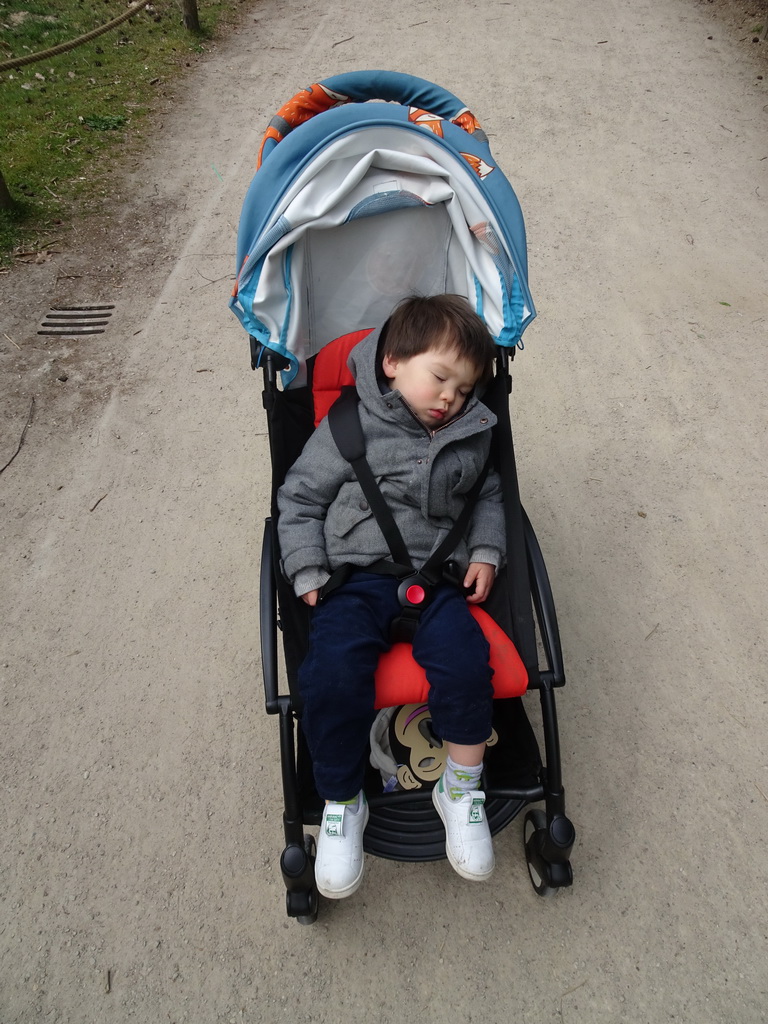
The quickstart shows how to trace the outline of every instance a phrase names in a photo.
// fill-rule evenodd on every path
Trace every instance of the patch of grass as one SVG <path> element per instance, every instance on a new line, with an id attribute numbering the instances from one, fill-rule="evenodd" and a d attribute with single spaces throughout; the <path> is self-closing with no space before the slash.
<path id="1" fill-rule="evenodd" d="M 140 132 L 142 120 L 151 110 L 157 93 L 167 82 L 179 77 L 238 6 L 240 0 L 198 0 L 201 32 L 194 35 L 183 28 L 181 10 L 176 0 L 158 0 L 112 30 L 71 51 L 0 74 L 0 169 L 15 205 L 12 210 L 0 210 L 0 259 L 7 260 L 18 245 L 29 245 L 31 239 L 57 221 L 68 221 L 81 201 L 96 197 L 106 160 Z M 126 11 L 122 0 L 0 0 L 0 62 L 44 51 L 89 32 Z"/>
<path id="2" fill-rule="evenodd" d="M 123 115 L 96 115 L 83 118 L 82 119 L 85 126 L 94 130 L 102 131 L 117 130 L 126 124 L 127 117 Z"/>
<path id="3" fill-rule="evenodd" d="M 9 254 L 18 243 L 20 223 L 24 221 L 27 215 L 23 204 L 17 202 L 15 207 L 11 210 L 0 210 L 0 260 L 3 254 Z"/>

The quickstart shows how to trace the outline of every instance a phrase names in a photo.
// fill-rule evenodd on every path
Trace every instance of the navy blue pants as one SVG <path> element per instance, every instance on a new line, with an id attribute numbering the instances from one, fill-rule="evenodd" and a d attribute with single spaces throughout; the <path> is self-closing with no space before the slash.
<path id="1" fill-rule="evenodd" d="M 389 634 L 391 622 L 402 609 L 397 598 L 398 581 L 392 577 L 356 572 L 312 610 L 308 653 L 299 671 L 298 681 L 303 703 L 302 726 L 313 761 L 316 788 L 323 799 L 352 800 L 362 787 L 366 763 L 368 735 L 375 716 L 375 672 L 379 656 L 390 648 Z M 469 611 L 465 596 L 455 587 L 447 583 L 436 588 L 431 603 L 423 610 L 413 643 L 413 656 L 426 673 L 430 685 L 429 704 L 434 732 L 445 741 L 471 745 L 485 742 L 492 735 L 492 691 L 488 643 Z"/>

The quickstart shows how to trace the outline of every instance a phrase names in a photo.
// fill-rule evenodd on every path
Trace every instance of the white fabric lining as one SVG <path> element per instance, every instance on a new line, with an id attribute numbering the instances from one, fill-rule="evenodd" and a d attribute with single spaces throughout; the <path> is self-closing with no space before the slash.
<path id="1" fill-rule="evenodd" d="M 484 317 L 492 334 L 498 337 L 505 324 L 505 298 L 492 248 L 484 243 L 484 233 L 470 230 L 489 223 L 497 239 L 503 236 L 480 192 L 475 188 L 463 162 L 428 136 L 379 126 L 342 137 L 324 149 L 287 192 L 273 214 L 265 233 L 282 218 L 289 230 L 272 247 L 261 269 L 251 310 L 268 332 L 268 342 L 291 354 L 301 370 L 304 360 L 333 338 L 356 329 L 379 326 L 402 296 L 414 293 L 429 294 L 447 290 L 465 295 Z M 392 211 L 346 224 L 350 213 L 364 198 L 400 191 L 419 196 L 429 207 Z"/>

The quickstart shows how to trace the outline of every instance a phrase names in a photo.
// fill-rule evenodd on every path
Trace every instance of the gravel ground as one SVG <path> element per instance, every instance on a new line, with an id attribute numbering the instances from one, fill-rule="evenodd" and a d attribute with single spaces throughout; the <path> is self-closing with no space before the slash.
<path id="1" fill-rule="evenodd" d="M 31 412 L 21 451 L 0 478 L 3 547 L 0 728 L 4 827 L 0 836 L 0 1019 L 5 1022 L 160 1022 L 478 1020 L 585 1024 L 750 1023 L 768 1020 L 768 784 L 765 650 L 768 151 L 763 2 L 751 7 L 676 0 L 513 2 L 393 1 L 384 7 L 263 0 L 167 102 L 143 157 L 115 174 L 110 216 L 78 223 L 61 247 L 0 276 L 0 465 L 12 456 Z M 247 338 L 225 307 L 233 275 L 236 224 L 262 131 L 272 113 L 301 87 L 336 72 L 382 66 L 431 78 L 461 96 L 487 129 L 495 156 L 520 195 L 528 226 L 531 285 L 539 313 L 516 365 L 513 411 L 524 499 L 541 539 L 555 592 L 569 681 L 559 703 L 566 792 L 578 833 L 574 886 L 550 901 L 537 898 L 527 880 L 518 820 L 499 835 L 493 884 L 464 884 L 445 862 L 414 866 L 369 858 L 364 888 L 304 929 L 286 919 L 278 861 L 282 838 L 276 727 L 262 712 L 255 585 L 269 464 L 259 383 L 248 369 Z M 115 303 L 105 334 L 66 342 L 35 333 L 53 303 Z"/>

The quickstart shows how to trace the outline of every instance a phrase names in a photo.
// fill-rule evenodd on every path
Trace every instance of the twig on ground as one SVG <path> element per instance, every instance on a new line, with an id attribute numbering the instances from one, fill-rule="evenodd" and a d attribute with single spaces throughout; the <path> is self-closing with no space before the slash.
<path id="1" fill-rule="evenodd" d="M 586 979 L 578 984 L 572 987 L 562 994 L 560 998 L 562 999 L 576 991 L 587 983 Z"/>
<path id="2" fill-rule="evenodd" d="M 32 396 L 28 416 L 15 452 L 2 468 L 0 468 L 0 474 L 4 472 L 11 464 L 19 453 L 24 442 L 27 431 L 32 421 L 35 405 L 35 400 Z"/>
<path id="3" fill-rule="evenodd" d="M 560 1016 L 561 1020 L 564 1020 L 563 1007 L 563 1002 L 564 998 L 576 991 L 582 987 L 587 983 L 586 979 L 578 984 L 572 987 L 562 994 L 560 998 Z"/>
<path id="4" fill-rule="evenodd" d="M 202 274 L 198 268 L 195 268 L 196 272 L 209 284 L 213 283 L 217 283 L 228 278 L 232 278 L 232 274 L 227 274 L 215 279 L 211 279 Z M 207 283 L 206 285 L 201 287 L 207 287 Z"/>
<path id="5" fill-rule="evenodd" d="M 93 512 L 98 505 L 106 498 L 109 492 L 106 492 L 90 507 L 89 512 Z"/>
<path id="6" fill-rule="evenodd" d="M 14 252 L 14 256 L 21 259 L 27 257 L 34 256 L 38 256 L 42 254 L 48 254 L 54 245 L 59 243 L 60 239 L 53 239 L 41 245 L 36 249 Z"/>
<path id="7" fill-rule="evenodd" d="M 19 345 L 6 333 L 4 333 L 4 337 L 14 345 L 17 349 L 17 350 L 21 351 L 21 349 Z"/>

